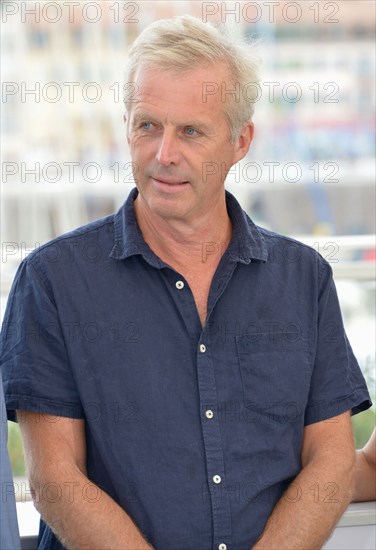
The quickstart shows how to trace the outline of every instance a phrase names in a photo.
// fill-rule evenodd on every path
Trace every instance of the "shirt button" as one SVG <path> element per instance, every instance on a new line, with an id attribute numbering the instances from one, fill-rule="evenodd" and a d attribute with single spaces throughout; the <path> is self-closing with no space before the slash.
<path id="1" fill-rule="evenodd" d="M 215 475 L 214 477 L 213 475 L 213 482 L 217 484 L 221 483 L 221 477 L 219 475 Z"/>
<path id="2" fill-rule="evenodd" d="M 218 550 L 227 550 L 227 545 L 223 543 L 221 543 L 220 545 L 219 543 Z"/>
<path id="3" fill-rule="evenodd" d="M 200 348 L 200 352 L 202 353 L 205 353 L 206 351 L 206 346 L 203 344 L 201 344 L 199 350 Z"/>
<path id="4" fill-rule="evenodd" d="M 175 285 L 178 290 L 179 288 L 179 290 L 184 288 L 184 282 L 179 280 L 180 281 L 177 281 Z"/>
<path id="5" fill-rule="evenodd" d="M 212 410 L 207 410 L 205 413 L 206 417 L 209 419 L 213 418 L 214 413 L 213 412 Z"/>

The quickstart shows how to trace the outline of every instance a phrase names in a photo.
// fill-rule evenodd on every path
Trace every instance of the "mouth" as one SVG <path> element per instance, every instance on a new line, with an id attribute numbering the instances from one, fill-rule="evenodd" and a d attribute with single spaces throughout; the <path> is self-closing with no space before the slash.
<path id="1" fill-rule="evenodd" d="M 161 184 L 167 186 L 180 186 L 185 185 L 189 183 L 188 181 L 180 181 L 169 179 L 165 179 L 157 178 L 153 177 L 152 179 L 159 184 Z"/>

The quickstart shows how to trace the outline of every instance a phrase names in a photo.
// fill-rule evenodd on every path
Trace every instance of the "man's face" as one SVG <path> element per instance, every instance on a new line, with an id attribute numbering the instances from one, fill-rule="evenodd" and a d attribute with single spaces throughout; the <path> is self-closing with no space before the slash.
<path id="1" fill-rule="evenodd" d="M 191 223 L 205 216 L 218 201 L 223 200 L 224 179 L 230 167 L 246 154 L 251 140 L 253 127 L 250 123 L 234 143 L 230 143 L 230 130 L 225 114 L 226 105 L 221 98 L 221 83 L 226 83 L 226 89 L 234 89 L 224 66 L 195 68 L 189 73 L 178 75 L 161 70 L 140 68 L 134 78 L 137 88 L 137 102 L 133 104 L 129 124 L 129 136 L 128 140 L 135 169 L 134 176 L 139 192 L 137 200 L 139 208 L 145 209 L 166 220 L 179 220 Z M 218 83 L 219 92 L 204 96 L 205 83 Z M 222 98 L 228 101 L 229 95 Z"/>

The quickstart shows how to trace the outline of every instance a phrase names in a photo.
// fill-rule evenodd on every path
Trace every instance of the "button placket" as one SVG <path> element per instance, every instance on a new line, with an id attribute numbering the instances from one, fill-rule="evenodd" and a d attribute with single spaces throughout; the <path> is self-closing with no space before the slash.
<path id="1" fill-rule="evenodd" d="M 203 435 L 208 475 L 208 486 L 211 499 L 213 519 L 214 548 L 218 548 L 223 540 L 231 541 L 231 515 L 224 474 L 224 461 L 219 420 L 215 414 L 217 400 L 216 381 L 211 351 L 210 333 L 206 333 L 204 328 L 197 349 L 197 368 L 200 402 L 206 405 L 201 414 Z"/>

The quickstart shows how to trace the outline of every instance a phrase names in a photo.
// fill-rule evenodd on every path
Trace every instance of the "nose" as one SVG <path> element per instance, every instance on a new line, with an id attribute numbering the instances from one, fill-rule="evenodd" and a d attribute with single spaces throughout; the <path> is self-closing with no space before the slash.
<path id="1" fill-rule="evenodd" d="M 173 129 L 170 130 L 166 129 L 163 132 L 156 156 L 157 160 L 161 165 L 168 166 L 172 164 L 177 164 L 179 157 L 179 148 L 178 137 L 175 133 Z"/>

